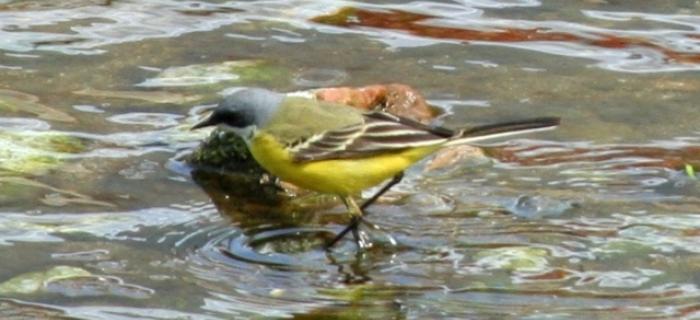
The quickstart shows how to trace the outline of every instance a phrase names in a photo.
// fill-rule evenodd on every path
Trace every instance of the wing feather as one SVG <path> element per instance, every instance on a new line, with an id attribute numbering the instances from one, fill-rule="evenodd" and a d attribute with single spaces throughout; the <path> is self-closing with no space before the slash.
<path id="1" fill-rule="evenodd" d="M 407 148 L 433 145 L 443 143 L 453 136 L 453 132 L 447 129 L 430 127 L 421 123 L 382 112 L 374 112 L 365 114 L 361 123 L 326 132 L 312 136 L 290 147 L 294 159 L 299 162 L 360 157 L 383 152 L 401 151 Z"/>

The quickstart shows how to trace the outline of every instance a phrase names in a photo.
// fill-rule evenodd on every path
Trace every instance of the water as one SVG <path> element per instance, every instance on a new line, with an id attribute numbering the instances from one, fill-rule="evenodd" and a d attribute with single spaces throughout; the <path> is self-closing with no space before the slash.
<path id="1" fill-rule="evenodd" d="M 4 1 L 0 1 L 0 220 L 0 314 L 4 318 L 100 319 L 365 318 L 387 319 L 470 318 L 542 319 L 699 318 L 700 214 L 699 183 L 685 167 L 700 164 L 696 106 L 700 93 L 699 5 L 692 0 L 634 4 L 615 1 L 444 1 L 440 2 L 210 1 Z M 209 133 L 187 131 L 199 113 L 232 86 L 264 86 L 285 92 L 321 86 L 359 86 L 377 83 L 403 83 L 413 87 L 446 113 L 439 119 L 448 127 L 541 115 L 561 115 L 563 124 L 558 130 L 500 143 L 485 150 L 494 160 L 476 156 L 432 171 L 423 162 L 409 171 L 404 182 L 371 210 L 370 220 L 382 229 L 371 233 L 376 246 L 360 253 L 347 241 L 330 253 L 319 246 L 346 222 L 339 201 L 306 193 L 290 205 L 257 195 L 256 182 L 207 171 L 196 171 L 181 160 Z"/>

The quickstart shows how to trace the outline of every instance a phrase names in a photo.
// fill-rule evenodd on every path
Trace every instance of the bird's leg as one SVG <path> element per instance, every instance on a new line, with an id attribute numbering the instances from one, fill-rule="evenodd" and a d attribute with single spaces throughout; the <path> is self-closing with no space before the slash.
<path id="1" fill-rule="evenodd" d="M 351 223 L 361 220 L 364 213 L 360 206 L 359 206 L 351 196 L 346 196 L 341 198 L 342 199 L 352 218 Z M 360 243 L 361 240 L 357 226 L 354 228 L 346 229 L 352 231 L 353 238 L 358 247 L 362 247 Z M 331 243 L 330 247 L 336 242 L 342 238 L 347 232 L 347 231 L 341 235 L 337 236 Z"/>
<path id="2" fill-rule="evenodd" d="M 384 186 L 378 191 L 369 199 L 363 203 L 360 207 L 363 211 L 370 205 L 374 202 L 381 196 L 385 193 L 392 187 L 397 184 L 402 180 L 404 176 L 404 172 L 402 171 L 397 174 Z"/>
<path id="3" fill-rule="evenodd" d="M 360 206 L 358 207 L 355 201 L 350 197 L 344 197 L 343 200 L 346 206 L 350 210 L 353 217 L 350 223 L 332 240 L 326 245 L 326 248 L 330 248 L 333 246 L 349 232 L 352 231 L 355 240 L 359 247 L 360 241 L 358 230 L 358 226 L 361 221 L 363 221 L 363 216 L 367 214 L 363 211 L 392 187 L 400 182 L 404 178 L 404 173 L 400 172 L 393 177 L 390 181 Z"/>

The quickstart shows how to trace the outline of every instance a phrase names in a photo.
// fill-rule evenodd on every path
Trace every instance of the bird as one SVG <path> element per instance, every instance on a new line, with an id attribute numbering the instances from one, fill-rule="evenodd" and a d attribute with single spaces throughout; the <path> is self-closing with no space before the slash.
<path id="1" fill-rule="evenodd" d="M 343 104 L 321 101 L 311 98 L 295 96 L 260 88 L 244 88 L 225 96 L 203 119 L 192 126 L 191 130 L 214 126 L 233 132 L 243 139 L 254 159 L 271 174 L 286 182 L 321 193 L 337 195 L 343 202 L 351 216 L 350 223 L 330 241 L 325 244 L 329 250 L 351 230 L 356 243 L 361 248 L 358 232 L 358 226 L 366 214 L 366 209 L 392 187 L 401 181 L 406 169 L 440 149 L 445 147 L 476 142 L 513 135 L 553 129 L 559 125 L 560 117 L 542 117 L 476 126 L 453 130 L 438 126 L 432 126 L 379 110 L 364 111 Z M 386 181 L 388 182 L 363 203 L 359 205 L 354 198 L 364 190 L 377 186 Z"/>

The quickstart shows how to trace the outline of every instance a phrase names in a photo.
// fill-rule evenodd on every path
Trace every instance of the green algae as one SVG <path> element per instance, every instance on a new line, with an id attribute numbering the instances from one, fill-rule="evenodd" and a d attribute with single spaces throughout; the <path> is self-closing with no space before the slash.
<path id="1" fill-rule="evenodd" d="M 18 91 L 4 89 L 0 89 L 0 110 L 16 113 L 29 113 L 33 114 L 39 118 L 51 121 L 66 122 L 76 122 L 75 118 L 64 112 L 40 103 L 39 98 L 33 95 Z"/>
<path id="2" fill-rule="evenodd" d="M 692 179 L 697 179 L 695 172 L 694 166 L 690 164 L 685 164 L 684 168 L 687 176 Z"/>
<path id="3" fill-rule="evenodd" d="M 543 270 L 548 267 L 548 262 L 549 252 L 545 249 L 533 247 L 505 247 L 503 248 L 489 249 L 481 251 L 475 255 L 476 260 L 475 265 L 490 269 L 500 269 L 512 271 L 534 272 Z"/>
<path id="4" fill-rule="evenodd" d="M 186 159 L 191 163 L 198 166 L 206 166 L 223 169 L 229 171 L 242 172 L 259 175 L 265 172 L 252 157 L 244 141 L 236 134 L 217 129 Z"/>
<path id="5" fill-rule="evenodd" d="M 218 63 L 196 64 L 192 65 L 166 68 L 155 77 L 146 80 L 136 85 L 143 87 L 169 87 L 214 86 L 241 84 L 273 85 L 288 82 L 291 77 L 291 73 L 288 69 L 260 60 L 238 60 Z"/>
<path id="6" fill-rule="evenodd" d="M 61 165 L 68 155 L 72 154 L 76 154 L 86 150 L 86 146 L 83 140 L 66 134 L 48 131 L 40 132 L 15 132 L 7 131 L 5 132 L 0 132 L 0 170 L 23 174 L 36 175 L 41 175 Z"/>
<path id="7" fill-rule="evenodd" d="M 16 276 L 0 284 L 0 295 L 29 294 L 40 292 L 45 290 L 47 284 L 54 281 L 79 277 L 91 276 L 91 273 L 84 269 L 70 266 L 56 266 L 44 271 L 30 272 Z"/>

